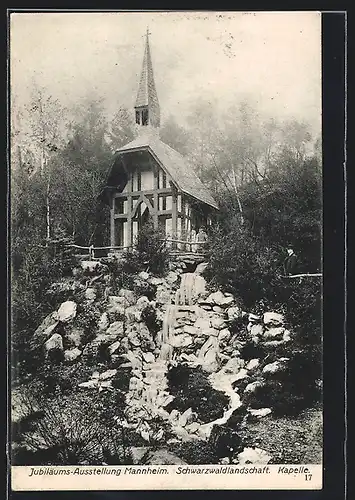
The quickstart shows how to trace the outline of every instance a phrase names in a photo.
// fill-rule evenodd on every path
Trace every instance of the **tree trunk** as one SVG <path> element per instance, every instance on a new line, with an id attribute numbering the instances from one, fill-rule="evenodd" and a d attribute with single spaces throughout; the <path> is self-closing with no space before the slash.
<path id="1" fill-rule="evenodd" d="M 235 193 L 237 200 L 238 205 L 241 217 L 241 224 L 244 224 L 244 220 L 243 211 L 240 199 L 238 193 L 236 177 L 235 170 L 233 166 L 232 170 L 233 174 L 233 184 Z"/>

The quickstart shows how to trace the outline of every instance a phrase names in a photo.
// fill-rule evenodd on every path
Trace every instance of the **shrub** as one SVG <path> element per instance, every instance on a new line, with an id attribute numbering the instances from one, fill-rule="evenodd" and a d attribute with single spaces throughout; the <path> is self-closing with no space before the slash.
<path id="1" fill-rule="evenodd" d="M 31 421 L 31 425 L 21 429 L 20 434 L 17 439 L 21 448 L 13 460 L 22 461 L 21 465 L 28 465 L 23 460 L 32 460 L 30 455 L 24 455 L 20 445 L 30 451 L 39 461 L 36 465 L 53 465 L 100 464 L 105 460 L 113 464 L 130 463 L 130 455 L 125 442 L 124 430 L 117 425 L 113 417 L 122 415 L 124 402 L 120 393 L 116 391 L 112 394 L 96 393 L 89 397 L 85 394 L 72 392 L 69 396 L 63 396 L 48 398 L 41 397 L 36 403 L 41 409 L 41 418 Z M 46 453 L 39 454 L 41 450 Z"/>
<path id="2" fill-rule="evenodd" d="M 156 275 L 164 275 L 168 269 L 168 262 L 169 254 L 165 240 L 165 236 L 163 232 L 155 229 L 152 222 L 148 220 L 142 227 L 137 236 L 134 248 L 126 253 L 124 257 L 126 270 L 133 272 L 148 271 Z"/>
<path id="3" fill-rule="evenodd" d="M 200 368 L 191 368 L 181 365 L 170 369 L 167 376 L 169 385 L 169 392 L 176 397 L 167 407 L 169 412 L 173 409 L 177 409 L 182 412 L 191 407 L 198 415 L 199 419 L 203 422 L 210 422 L 222 416 L 229 403 L 229 398 L 221 392 L 213 389 L 205 373 Z"/>

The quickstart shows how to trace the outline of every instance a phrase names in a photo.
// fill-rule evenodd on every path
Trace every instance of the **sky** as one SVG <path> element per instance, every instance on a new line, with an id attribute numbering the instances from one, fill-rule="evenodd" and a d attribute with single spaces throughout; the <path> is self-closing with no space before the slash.
<path id="1" fill-rule="evenodd" d="M 79 102 L 89 93 L 95 92 L 104 99 L 109 113 L 114 113 L 121 105 L 133 109 L 144 52 L 144 36 L 148 25 L 150 32 L 150 44 L 156 83 L 163 121 L 170 115 L 183 125 L 192 105 L 200 98 L 213 103 L 221 113 L 245 98 L 252 99 L 260 114 L 278 119 L 293 118 L 310 123 L 314 132 L 319 133 L 321 120 L 321 17 L 319 12 L 115 12 L 84 12 L 74 13 L 52 12 L 30 13 L 24 11 L 10 15 L 10 83 L 11 93 L 20 105 L 26 103 L 36 82 L 64 105 L 70 107 Z"/>

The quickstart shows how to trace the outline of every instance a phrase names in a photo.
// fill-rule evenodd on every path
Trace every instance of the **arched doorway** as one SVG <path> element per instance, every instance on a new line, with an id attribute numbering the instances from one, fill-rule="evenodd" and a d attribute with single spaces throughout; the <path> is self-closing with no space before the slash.
<path id="1" fill-rule="evenodd" d="M 132 234 L 133 244 L 135 241 L 137 236 L 143 225 L 147 223 L 151 219 L 153 208 L 148 199 L 143 196 L 137 202 L 133 209 L 132 226 Z"/>

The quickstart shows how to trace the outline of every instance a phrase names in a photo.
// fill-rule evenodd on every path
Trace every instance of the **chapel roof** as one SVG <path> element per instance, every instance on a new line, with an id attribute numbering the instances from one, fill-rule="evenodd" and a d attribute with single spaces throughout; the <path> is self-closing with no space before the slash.
<path id="1" fill-rule="evenodd" d="M 191 196 L 200 201 L 209 205 L 214 208 L 218 209 L 218 205 L 207 188 L 198 177 L 195 171 L 194 167 L 188 159 L 162 141 L 158 136 L 148 134 L 143 134 L 119 149 L 116 153 L 118 155 L 125 153 L 143 150 L 148 150 L 155 157 L 162 167 L 169 174 L 173 181 L 180 190 L 186 194 Z"/>

